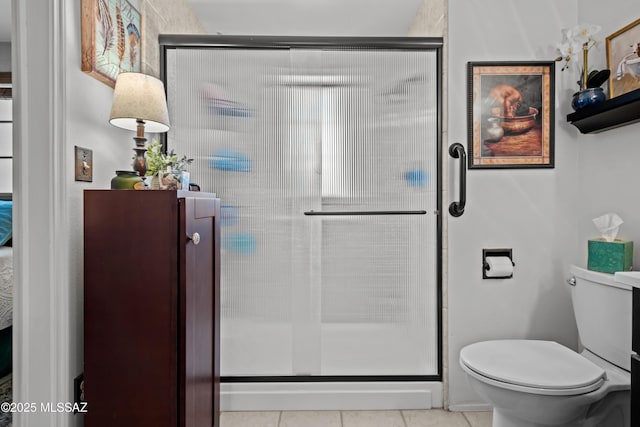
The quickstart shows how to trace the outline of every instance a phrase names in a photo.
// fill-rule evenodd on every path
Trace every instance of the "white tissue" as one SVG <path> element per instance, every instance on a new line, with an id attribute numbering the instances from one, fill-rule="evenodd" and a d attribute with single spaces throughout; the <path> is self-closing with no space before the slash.
<path id="1" fill-rule="evenodd" d="M 497 277 L 501 278 L 513 276 L 513 265 L 512 261 L 509 257 L 505 256 L 499 256 L 495 257 L 486 257 L 485 261 L 489 267 L 484 274 L 488 277 Z"/>
<path id="2" fill-rule="evenodd" d="M 623 222 L 621 218 L 617 214 L 613 213 L 608 213 L 592 220 L 596 227 L 600 232 L 602 237 L 605 241 L 610 242 L 614 241 L 618 233 L 620 226 Z"/>

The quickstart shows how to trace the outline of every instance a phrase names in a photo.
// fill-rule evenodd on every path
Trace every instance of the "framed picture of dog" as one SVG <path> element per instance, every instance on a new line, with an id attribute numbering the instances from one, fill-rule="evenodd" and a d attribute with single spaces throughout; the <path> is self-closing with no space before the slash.
<path id="1" fill-rule="evenodd" d="M 640 88 L 640 18 L 607 37 L 606 40 L 607 66 L 611 71 L 609 82 L 610 99 Z"/>
<path id="2" fill-rule="evenodd" d="M 467 67 L 468 125 L 468 169 L 483 168 L 554 168 L 554 117 L 555 61 L 531 61 L 529 62 L 468 62 Z"/>

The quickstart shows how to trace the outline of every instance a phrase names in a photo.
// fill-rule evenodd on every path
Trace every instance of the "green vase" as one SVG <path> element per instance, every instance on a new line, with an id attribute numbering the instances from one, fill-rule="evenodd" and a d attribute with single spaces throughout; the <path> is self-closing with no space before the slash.
<path id="1" fill-rule="evenodd" d="M 139 175 L 137 171 L 116 171 L 116 175 L 111 181 L 111 189 L 144 189 L 144 183 L 142 179 Z"/>

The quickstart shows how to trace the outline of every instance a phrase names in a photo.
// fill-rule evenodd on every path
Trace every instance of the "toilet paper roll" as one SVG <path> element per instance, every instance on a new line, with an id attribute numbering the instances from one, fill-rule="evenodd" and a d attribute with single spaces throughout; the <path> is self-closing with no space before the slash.
<path id="1" fill-rule="evenodd" d="M 512 276 L 513 272 L 513 265 L 512 261 L 509 257 L 503 256 L 498 256 L 496 257 L 486 257 L 485 261 L 486 261 L 488 268 L 486 271 L 486 277 L 508 277 Z"/>

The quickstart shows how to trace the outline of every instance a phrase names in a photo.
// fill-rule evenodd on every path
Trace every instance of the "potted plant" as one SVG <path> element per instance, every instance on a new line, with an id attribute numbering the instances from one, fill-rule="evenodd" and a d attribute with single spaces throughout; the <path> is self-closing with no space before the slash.
<path id="1" fill-rule="evenodd" d="M 149 146 L 147 150 L 147 169 L 146 176 L 151 178 L 151 189 L 180 189 L 182 180 L 183 172 L 186 172 L 186 167 L 194 161 L 186 156 L 179 158 L 173 149 L 168 153 L 165 154 L 162 150 L 162 145 L 157 141 L 153 141 Z"/>
<path id="2" fill-rule="evenodd" d="M 580 90 L 573 94 L 572 107 L 577 110 L 606 100 L 606 96 L 600 86 L 609 79 L 610 74 L 610 70 L 606 69 L 589 71 L 588 64 L 588 58 L 589 50 L 597 44 L 593 36 L 600 31 L 601 27 L 596 25 L 581 24 L 563 32 L 563 42 L 558 45 L 558 49 L 560 56 L 556 58 L 556 61 L 565 61 L 561 71 L 570 68 L 575 61 L 571 61 L 572 58 L 578 56 L 582 53 L 582 67 L 579 80 L 577 82 Z"/>

